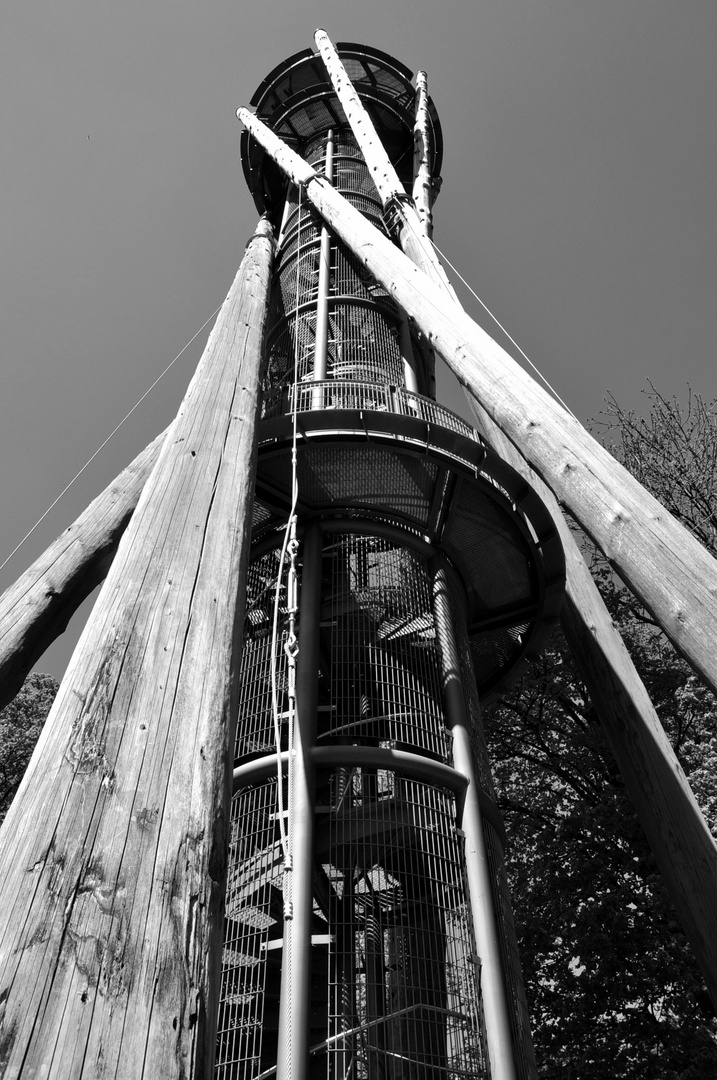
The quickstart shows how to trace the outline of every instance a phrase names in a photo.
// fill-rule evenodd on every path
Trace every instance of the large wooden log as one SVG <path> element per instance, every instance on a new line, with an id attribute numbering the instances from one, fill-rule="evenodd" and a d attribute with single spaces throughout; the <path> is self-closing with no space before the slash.
<path id="1" fill-rule="evenodd" d="M 434 181 L 431 168 L 432 152 L 428 104 L 428 84 L 426 71 L 421 70 L 416 73 L 416 99 L 414 107 L 415 116 L 414 131 L 414 178 L 412 195 L 419 219 L 428 238 L 433 236 L 433 219 L 432 210 L 434 195 Z"/>
<path id="2" fill-rule="evenodd" d="M 698 541 L 676 520 L 571 416 L 480 327 L 429 278 L 250 112 L 242 108 L 237 115 L 295 182 L 303 184 L 308 198 L 330 227 L 403 308 L 462 383 L 478 399 L 493 420 L 598 545 L 621 576 L 651 612 L 678 650 L 717 692 L 717 563 Z"/>
<path id="3" fill-rule="evenodd" d="M 136 506 L 145 483 L 158 457 L 167 432 L 163 432 L 129 465 L 0 597 L 0 708 L 4 707 L 16 694 L 30 670 L 48 647 L 65 629 L 69 620 L 82 602 L 106 576 L 122 535 Z"/>
<path id="4" fill-rule="evenodd" d="M 262 349 L 273 249 L 270 226 L 263 221 L 250 244 L 185 398 L 119 548 L 0 836 L 0 1001 L 3 1014 L 0 1067 L 3 1077 L 192 1077 L 212 1075 L 220 971 L 236 689 L 256 458 L 255 437 Z"/>
<path id="5" fill-rule="evenodd" d="M 453 298 L 457 299 L 436 254 L 416 207 L 405 191 L 394 167 L 380 140 L 370 116 L 353 85 L 335 47 L 324 30 L 318 29 L 315 33 L 315 41 L 330 80 L 345 113 L 365 160 L 374 183 L 387 211 L 387 219 L 393 223 L 403 249 L 417 265 L 421 265 L 426 273 L 449 291 Z"/>
<path id="6" fill-rule="evenodd" d="M 467 395 L 480 431 L 502 457 L 518 471 L 537 492 L 551 512 L 562 541 L 566 559 L 566 593 L 561 618 L 565 636 L 587 688 L 640 821 L 713 1000 L 717 1008 L 717 936 L 714 932 L 714 920 L 717 909 L 717 847 L 642 681 L 600 595 L 579 548 L 554 497 L 507 438 L 474 399 Z"/>

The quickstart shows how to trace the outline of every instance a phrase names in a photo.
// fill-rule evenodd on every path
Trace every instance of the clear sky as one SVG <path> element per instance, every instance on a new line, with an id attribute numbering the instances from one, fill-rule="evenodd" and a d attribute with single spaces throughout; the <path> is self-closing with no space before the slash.
<path id="1" fill-rule="evenodd" d="M 715 103 L 717 99 L 717 4 L 709 0 L 390 0 L 246 4 L 218 0 L 4 0 L 0 52 L 0 342 L 3 390 L 0 400 L 0 562 L 225 296 L 257 217 L 240 170 L 237 106 L 248 102 L 262 77 L 288 54 L 313 45 L 313 29 L 322 24 L 334 40 L 357 41 L 381 47 L 415 70 L 425 67 L 445 132 L 444 185 L 435 209 L 436 240 L 581 420 L 597 416 L 609 390 L 626 406 L 641 410 L 648 378 L 665 394 L 685 398 L 688 385 L 708 399 L 716 398 L 717 264 Z M 5 588 L 173 416 L 206 339 L 205 331 L 3 571 L 0 588 Z M 70 632 L 38 666 L 58 675 L 68 659 Z M 445 381 L 438 393 L 455 408 L 460 399 Z"/>

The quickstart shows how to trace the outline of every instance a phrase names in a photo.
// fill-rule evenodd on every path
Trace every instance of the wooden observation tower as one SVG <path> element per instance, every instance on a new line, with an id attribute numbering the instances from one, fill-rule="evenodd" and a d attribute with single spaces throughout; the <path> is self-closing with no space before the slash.
<path id="1" fill-rule="evenodd" d="M 334 45 L 318 30 L 316 50 L 300 52 L 272 70 L 241 117 L 244 172 L 261 217 L 175 421 L 0 600 L 0 675 L 6 700 L 84 596 L 107 576 L 0 837 L 0 1073 L 7 1078 L 191 1077 L 368 1080 L 531 1080 L 535 1068 L 503 864 L 503 837 L 480 720 L 480 705 L 539 650 L 546 628 L 559 616 L 713 998 L 717 1002 L 717 850 L 636 672 L 604 607 L 558 504 L 578 520 L 703 678 L 717 689 L 717 565 L 704 549 L 462 311 L 430 242 L 442 153 L 440 124 L 425 81 L 384 52 L 353 44 Z M 436 353 L 455 371 L 474 411 L 477 431 L 434 401 L 433 366 Z"/>

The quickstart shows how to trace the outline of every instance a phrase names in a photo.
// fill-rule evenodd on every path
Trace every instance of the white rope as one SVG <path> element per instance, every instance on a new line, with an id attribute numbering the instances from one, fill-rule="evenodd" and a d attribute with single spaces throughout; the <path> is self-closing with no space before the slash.
<path id="1" fill-rule="evenodd" d="M 519 345 L 459 271 L 431 239 L 434 248 L 440 257 L 450 268 L 469 291 L 517 350 L 555 398 L 572 417 L 577 420 L 577 418 L 570 408 Z"/>
<path id="2" fill-rule="evenodd" d="M 149 387 L 91 456 L 66 485 L 42 515 L 22 538 L 0 566 L 0 572 L 48 515 L 75 482 L 89 466 L 111 439 L 171 368 L 180 358 L 206 326 L 218 313 L 222 305 L 220 304 Z"/>
<path id="3" fill-rule="evenodd" d="M 298 581 L 296 558 L 298 552 L 297 527 L 298 482 L 297 470 L 299 341 L 299 300 L 302 227 L 301 213 L 302 203 L 302 188 L 298 186 L 298 228 L 296 264 L 295 330 L 294 353 L 294 376 L 292 418 L 292 476 L 291 481 L 292 499 L 279 560 L 274 606 L 271 652 L 271 672 L 272 704 L 277 762 L 277 800 L 280 840 L 284 861 L 284 918 L 289 919 L 293 917 L 292 886 L 293 859 L 291 847 L 290 817 L 293 794 L 293 778 L 294 732 L 296 708 L 296 660 L 299 648 L 295 631 L 298 608 Z M 288 691 L 287 732 L 287 788 L 288 816 L 285 808 L 283 792 L 283 773 L 281 755 L 281 730 L 277 686 L 277 671 L 278 625 L 282 578 L 287 552 L 290 558 L 287 576 L 287 613 L 288 617 L 287 638 L 283 648 L 287 658 Z"/>

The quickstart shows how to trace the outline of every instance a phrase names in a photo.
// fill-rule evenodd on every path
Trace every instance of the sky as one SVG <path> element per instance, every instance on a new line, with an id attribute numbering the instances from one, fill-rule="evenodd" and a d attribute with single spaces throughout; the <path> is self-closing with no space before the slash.
<path id="1" fill-rule="evenodd" d="M 444 132 L 443 188 L 435 208 L 435 241 L 580 419 L 598 418 L 608 392 L 628 408 L 644 411 L 649 379 L 664 394 L 685 400 L 689 388 L 710 400 L 716 397 L 717 257 L 715 102 L 717 98 L 717 5 L 711 0 L 442 0 L 379 0 L 245 4 L 220 0 L 4 0 L 0 54 L 0 563 L 225 297 L 258 216 L 242 179 L 236 112 L 276 63 L 313 43 L 314 28 L 323 25 L 334 41 L 356 41 L 382 48 L 416 71 L 425 67 Z M 207 338 L 208 328 L 193 343 L 0 573 L 0 589 L 7 587 L 173 417 Z M 70 655 L 84 611 L 37 666 L 60 676 Z M 507 342 L 451 274 L 465 306 L 504 346 Z M 439 399 L 460 409 L 460 394 L 447 378 L 440 378 Z"/>

